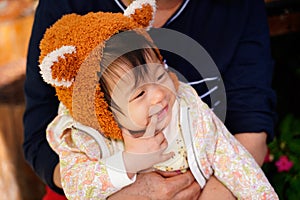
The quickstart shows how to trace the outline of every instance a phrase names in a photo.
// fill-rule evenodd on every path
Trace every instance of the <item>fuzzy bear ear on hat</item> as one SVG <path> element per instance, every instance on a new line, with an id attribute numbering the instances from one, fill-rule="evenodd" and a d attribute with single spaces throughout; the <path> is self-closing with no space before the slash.
<path id="1" fill-rule="evenodd" d="M 156 1 L 154 0 L 138 0 L 134 1 L 128 6 L 124 12 L 124 15 L 130 17 L 139 24 L 146 28 L 146 30 L 149 30 L 152 26 L 154 19 L 154 18 L 156 11 Z"/>
<path id="2" fill-rule="evenodd" d="M 85 15 L 69 14 L 64 16 L 46 30 L 43 38 L 40 43 L 40 50 L 39 65 L 41 75 L 46 82 L 54 87 L 59 100 L 64 104 L 74 119 L 82 124 L 93 128 L 99 131 L 105 136 L 114 139 L 122 139 L 122 133 L 110 110 L 108 105 L 103 96 L 98 79 L 97 73 L 100 69 L 99 65 L 105 43 L 109 38 L 121 31 L 140 29 L 149 29 L 152 25 L 156 9 L 155 0 L 134 0 L 127 8 L 124 13 L 92 12 Z"/>
<path id="3" fill-rule="evenodd" d="M 69 73 L 68 77 L 61 77 L 54 75 L 52 68 L 58 62 L 67 62 L 61 60 L 66 60 L 66 55 L 70 55 L 76 53 L 77 45 L 67 45 L 67 44 L 55 47 L 55 44 L 51 44 L 49 40 L 46 45 L 49 45 L 48 49 L 42 49 L 40 59 L 40 67 L 41 71 L 40 72 L 45 82 L 54 86 L 70 87 L 75 79 L 76 73 L 74 74 Z M 135 0 L 125 9 L 123 15 L 128 17 L 132 19 L 136 23 L 147 30 L 150 29 L 154 20 L 154 16 L 156 11 L 156 5 L 155 0 Z M 65 19 L 66 24 L 61 23 L 60 28 L 64 26 L 71 28 L 67 24 L 69 22 L 73 19 L 73 20 L 80 21 L 80 16 L 73 14 L 68 15 L 70 16 L 64 16 L 61 20 Z M 67 67 L 64 68 L 59 66 L 58 67 L 61 74 L 64 69 L 67 74 L 70 69 Z M 58 31 L 58 32 L 50 34 L 56 36 L 60 34 L 61 30 Z M 55 49 L 50 50 L 50 46 L 54 45 Z M 72 58 L 68 58 L 72 62 Z M 81 37 L 78 34 L 77 37 Z M 62 34 L 67 34 L 66 32 Z M 49 32 L 49 28 L 47 31 Z"/>

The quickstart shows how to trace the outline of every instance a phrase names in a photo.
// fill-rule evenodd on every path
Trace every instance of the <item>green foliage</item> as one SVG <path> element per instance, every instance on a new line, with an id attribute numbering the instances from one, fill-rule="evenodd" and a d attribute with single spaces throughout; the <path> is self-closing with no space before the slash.
<path id="1" fill-rule="evenodd" d="M 269 153 L 263 166 L 263 169 L 267 176 L 270 182 L 273 186 L 277 193 L 280 199 L 287 200 L 298 200 L 300 197 L 300 139 L 300 120 L 291 115 L 287 115 L 280 124 L 279 129 L 279 134 L 275 138 L 269 145 Z M 280 160 L 283 156 L 288 158 L 288 164 L 290 164 L 289 161 L 292 162 L 292 166 L 286 165 L 284 166 L 288 166 L 283 170 L 278 167 Z"/>

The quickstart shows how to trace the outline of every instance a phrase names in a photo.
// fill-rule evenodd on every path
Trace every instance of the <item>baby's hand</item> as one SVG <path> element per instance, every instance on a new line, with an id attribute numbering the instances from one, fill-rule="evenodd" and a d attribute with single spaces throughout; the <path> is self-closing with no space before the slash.
<path id="1" fill-rule="evenodd" d="M 163 152 L 168 146 L 167 140 L 162 132 L 155 133 L 156 126 L 157 122 L 157 116 L 155 115 L 151 117 L 151 118 L 149 123 L 143 136 L 137 138 L 131 135 L 128 130 L 122 129 L 123 136 L 125 145 L 125 150 L 123 154 L 123 159 L 128 173 L 136 173 L 142 170 L 147 169 L 151 167 L 155 164 L 165 161 L 171 158 L 175 154 L 172 152 L 165 154 Z"/>
<path id="2" fill-rule="evenodd" d="M 130 133 L 127 129 L 122 129 L 123 138 L 124 138 L 125 147 L 125 151 L 130 153 L 139 154 L 150 153 L 159 151 L 163 149 L 163 150 L 167 148 L 167 141 L 164 136 L 162 132 L 155 132 L 157 121 L 157 116 L 155 115 L 153 116 L 152 116 L 149 123 L 146 128 L 145 133 L 140 137 L 136 137 Z"/>

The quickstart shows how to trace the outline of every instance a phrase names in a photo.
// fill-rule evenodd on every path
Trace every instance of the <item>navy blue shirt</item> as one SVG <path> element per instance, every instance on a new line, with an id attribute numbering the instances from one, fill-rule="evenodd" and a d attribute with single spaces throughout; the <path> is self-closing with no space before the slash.
<path id="1" fill-rule="evenodd" d="M 163 27 L 178 31 L 192 38 L 205 48 L 214 61 L 220 72 L 226 89 L 227 105 L 225 124 L 232 134 L 246 132 L 267 132 L 269 141 L 273 136 L 273 130 L 275 118 L 275 94 L 271 87 L 273 68 L 273 63 L 270 53 L 269 33 L 264 1 L 260 0 L 186 0 Z M 117 0 L 40 0 L 37 8 L 28 51 L 25 86 L 26 106 L 24 117 L 24 141 L 23 148 L 26 159 L 40 178 L 56 192 L 62 193 L 64 192 L 53 184 L 53 172 L 59 158 L 51 149 L 46 140 L 45 131 L 47 126 L 57 114 L 58 102 L 54 88 L 44 82 L 41 77 L 38 66 L 39 48 L 39 43 L 46 29 L 65 14 L 70 13 L 86 14 L 91 11 L 95 12 L 99 11 L 122 12 L 125 6 Z M 190 82 L 199 80 L 207 77 L 201 77 L 193 72 L 193 67 L 185 60 L 173 54 L 162 52 L 169 65 L 175 68 L 187 78 Z M 207 87 L 200 84 L 194 86 L 200 96 L 206 92 Z M 215 104 L 206 97 L 202 99 L 210 105 Z"/>

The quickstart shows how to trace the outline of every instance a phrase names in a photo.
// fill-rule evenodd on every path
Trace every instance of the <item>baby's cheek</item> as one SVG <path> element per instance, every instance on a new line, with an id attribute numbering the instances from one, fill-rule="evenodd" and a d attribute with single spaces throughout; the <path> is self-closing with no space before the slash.
<path id="1" fill-rule="evenodd" d="M 129 120 L 131 120 L 131 123 L 136 125 L 137 127 L 142 128 L 147 126 L 148 122 L 148 117 L 144 114 L 146 113 L 144 109 L 141 109 L 137 107 L 133 107 L 129 109 Z"/>

